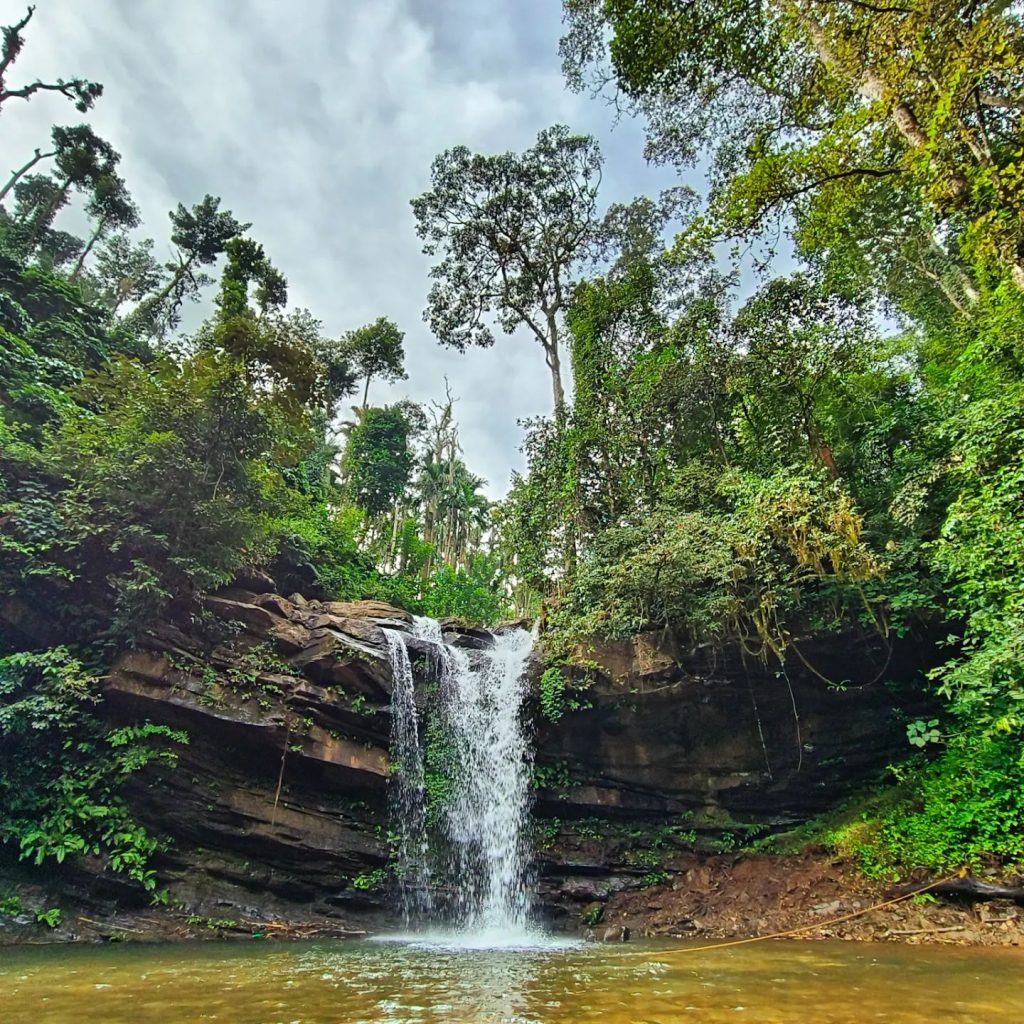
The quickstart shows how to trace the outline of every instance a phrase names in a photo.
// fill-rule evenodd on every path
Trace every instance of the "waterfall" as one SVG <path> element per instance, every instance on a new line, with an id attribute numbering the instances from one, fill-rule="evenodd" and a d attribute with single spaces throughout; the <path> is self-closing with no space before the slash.
<path id="1" fill-rule="evenodd" d="M 401 632 L 384 628 L 394 680 L 391 703 L 391 754 L 393 770 L 390 786 L 389 799 L 392 830 L 398 835 L 397 862 L 398 885 L 403 919 L 407 924 L 431 910 L 429 852 L 426 831 L 426 801 L 423 756 L 420 744 L 413 672 L 408 651 Z"/>
<path id="2" fill-rule="evenodd" d="M 431 671 L 437 695 L 431 711 L 445 740 L 450 791 L 428 842 L 423 764 L 411 670 L 401 634 L 386 630 L 395 676 L 392 735 L 393 753 L 403 778 L 392 790 L 393 815 L 399 834 L 399 873 L 403 883 L 403 912 L 431 911 L 428 889 L 432 879 L 428 864 L 443 865 L 443 877 L 434 877 L 439 889 L 451 895 L 446 902 L 448 921 L 463 931 L 506 941 L 526 934 L 530 905 L 524 877 L 529 858 L 526 836 L 532 751 L 523 726 L 522 707 L 526 692 L 525 669 L 534 638 L 523 629 L 498 634 L 484 651 L 469 651 L 444 643 L 439 623 L 431 619 L 414 619 L 413 636 L 430 643 L 436 653 Z M 419 903 L 412 899 L 414 887 L 423 886 Z"/>
<path id="3" fill-rule="evenodd" d="M 456 648 L 450 648 L 452 667 L 446 693 L 442 692 L 442 714 L 455 751 L 457 768 L 453 795 L 446 808 L 445 826 L 457 879 L 457 911 L 460 922 L 469 931 L 489 933 L 525 931 L 530 906 L 524 876 L 528 858 L 525 839 L 532 753 L 524 732 L 521 713 L 525 690 L 525 665 L 533 643 L 529 633 L 519 629 L 497 637 L 488 649 L 474 657 Z"/>

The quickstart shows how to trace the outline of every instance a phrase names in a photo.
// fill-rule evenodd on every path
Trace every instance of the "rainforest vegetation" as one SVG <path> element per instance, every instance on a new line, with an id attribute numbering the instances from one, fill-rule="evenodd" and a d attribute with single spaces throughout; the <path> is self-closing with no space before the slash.
<path id="1" fill-rule="evenodd" d="M 927 653 L 916 681 L 937 699 L 935 718 L 908 721 L 907 748 L 893 751 L 894 775 L 825 836 L 875 872 L 1024 858 L 1024 27 L 1015 4 L 910 0 L 906 3 L 565 0 L 564 70 L 570 88 L 597 93 L 646 125 L 649 160 L 706 173 L 708 185 L 606 206 L 600 198 L 601 156 L 596 140 L 553 125 L 524 152 L 483 155 L 458 146 L 438 156 L 412 212 L 432 270 L 424 317 L 441 343 L 457 351 L 495 344 L 497 328 L 551 371 L 551 415 L 525 424 L 526 469 L 497 504 L 461 457 L 456 398 L 442 384 L 434 403 L 372 406 L 374 382 L 404 379 L 403 330 L 386 316 L 329 338 L 313 312 L 288 306 L 288 286 L 252 225 L 239 222 L 217 196 L 190 197 L 168 215 L 175 259 L 161 264 L 119 168 L 119 152 L 84 123 L 55 126 L 0 187 L 0 601 L 47 593 L 46 644 L 31 641 L 34 623 L 0 637 L 0 841 L 39 861 L 100 848 L 145 883 L 152 844 L 117 803 L 116 780 L 186 738 L 146 745 L 157 726 L 105 731 L 95 709 L 102 666 L 168 611 L 247 572 L 266 570 L 286 589 L 329 598 L 379 598 L 416 612 L 488 623 L 512 615 L 543 618 L 545 654 L 557 665 L 580 643 L 662 628 L 693 642 L 733 643 L 770 663 L 801 656 L 801 637 L 867 629 L 888 646 L 913 636 Z M 16 59 L 35 25 L 30 16 L 3 30 L 0 115 L 43 90 L 64 94 L 78 121 L 102 98 L 102 85 L 84 79 L 20 83 Z M 76 236 L 60 227 L 65 208 L 84 210 L 90 231 Z"/>

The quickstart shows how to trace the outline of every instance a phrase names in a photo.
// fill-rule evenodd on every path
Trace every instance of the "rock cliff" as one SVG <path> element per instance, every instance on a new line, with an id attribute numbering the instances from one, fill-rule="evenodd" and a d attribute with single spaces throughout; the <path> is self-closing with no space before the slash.
<path id="1" fill-rule="evenodd" d="M 540 889 L 550 917 L 569 926 L 595 901 L 602 902 L 615 892 L 658 883 L 684 850 L 726 851 L 799 824 L 835 805 L 881 771 L 905 742 L 905 724 L 892 710 L 896 702 L 908 708 L 908 693 L 896 694 L 921 672 L 922 645 L 908 642 L 892 650 L 880 637 L 850 633 L 800 642 L 784 665 L 745 656 L 739 646 L 688 648 L 669 635 L 648 634 L 575 652 L 578 660 L 590 663 L 589 685 L 577 695 L 578 708 L 539 728 L 537 746 L 538 779 L 542 784 L 536 805 Z"/>
<path id="2" fill-rule="evenodd" d="M 376 602 L 320 602 L 276 594 L 271 581 L 255 578 L 206 599 L 203 607 L 166 624 L 117 660 L 105 683 L 105 713 L 115 722 L 153 721 L 188 731 L 175 768 L 155 764 L 132 779 L 125 793 L 140 821 L 171 841 L 154 864 L 171 897 L 166 908 L 150 908 L 144 896 L 94 863 L 54 873 L 47 892 L 27 875 L 21 880 L 45 902 L 59 899 L 80 909 L 61 926 L 62 937 L 257 933 L 343 934 L 381 927 L 392 917 L 383 872 L 388 860 L 386 797 L 391 669 L 382 628 L 408 629 L 408 613 Z M 656 884 L 679 851 L 700 845 L 723 850 L 757 833 L 787 828 L 827 808 L 885 764 L 904 727 L 890 714 L 892 680 L 910 677 L 909 660 L 856 637 L 822 638 L 802 649 L 796 664 L 765 666 L 733 650 L 685 649 L 670 637 L 648 635 L 579 652 L 593 667 L 579 708 L 552 722 L 537 721 L 536 887 L 548 919 L 570 928 L 613 894 Z M 488 634 L 451 625 L 449 638 L 470 647 L 486 643 Z M 0 936 L 16 937 L 9 921 L 0 922 Z"/>

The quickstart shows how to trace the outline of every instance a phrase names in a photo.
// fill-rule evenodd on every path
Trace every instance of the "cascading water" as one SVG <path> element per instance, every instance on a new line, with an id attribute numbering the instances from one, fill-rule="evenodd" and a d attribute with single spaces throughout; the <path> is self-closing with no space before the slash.
<path id="1" fill-rule="evenodd" d="M 423 757 L 420 745 L 414 679 L 408 650 L 401 633 L 395 630 L 384 629 L 394 680 L 391 704 L 391 752 L 394 769 L 389 796 L 392 826 L 399 837 L 397 853 L 397 869 L 403 918 L 407 924 L 431 910 L 430 876 L 426 824 L 426 804 Z"/>
<path id="2" fill-rule="evenodd" d="M 399 872 L 403 885 L 403 910 L 407 917 L 433 909 L 429 900 L 430 864 L 444 865 L 438 888 L 447 893 L 448 922 L 484 942 L 513 942 L 528 939 L 529 896 L 524 880 L 529 855 L 525 836 L 529 802 L 528 781 L 533 756 L 522 722 L 522 706 L 526 691 L 525 669 L 534 638 L 521 628 L 497 635 L 486 649 L 472 652 L 444 643 L 439 623 L 431 619 L 414 619 L 413 636 L 430 643 L 436 653 L 432 672 L 438 689 L 434 712 L 450 753 L 450 789 L 436 833 L 427 840 L 423 762 L 409 656 L 400 633 L 386 630 L 395 676 L 392 741 L 400 776 L 392 790 L 393 817 L 400 835 Z"/>
<path id="3" fill-rule="evenodd" d="M 529 799 L 528 782 L 533 753 L 524 733 L 521 710 L 525 692 L 524 670 L 533 642 L 527 631 L 515 630 L 496 637 L 492 645 L 474 658 L 458 648 L 450 648 L 451 668 L 441 710 L 455 753 L 457 767 L 452 796 L 446 808 L 445 823 L 455 876 L 462 881 L 457 890 L 457 913 L 460 924 L 469 931 L 496 935 L 521 934 L 526 930 L 529 904 L 524 875 L 528 858 L 525 838 Z"/>

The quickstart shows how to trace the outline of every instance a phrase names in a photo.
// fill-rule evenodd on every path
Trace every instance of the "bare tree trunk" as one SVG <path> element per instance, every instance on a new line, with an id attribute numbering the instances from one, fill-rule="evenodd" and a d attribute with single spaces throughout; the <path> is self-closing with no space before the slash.
<path id="1" fill-rule="evenodd" d="M 396 501 L 393 510 L 393 514 L 392 533 L 390 547 L 389 563 L 392 570 L 397 569 L 397 554 L 399 530 L 399 522 L 404 519 L 404 515 L 400 515 L 401 503 Z"/>
<path id="2" fill-rule="evenodd" d="M 362 406 L 365 410 L 368 406 L 368 392 L 372 377 L 372 374 L 368 374 L 366 379 Z"/>
<path id="3" fill-rule="evenodd" d="M 557 316 L 554 312 L 549 312 L 547 316 L 548 330 L 548 339 L 544 344 L 545 358 L 551 374 L 552 381 L 555 418 L 561 418 L 565 405 L 565 396 L 560 371 L 559 334 Z"/>
<path id="4" fill-rule="evenodd" d="M 106 225 L 107 219 L 105 216 L 100 221 L 97 227 L 80 255 L 75 267 L 70 276 L 70 281 L 75 282 L 81 273 L 86 259 L 101 236 Z"/>
<path id="5" fill-rule="evenodd" d="M 42 160 L 55 156 L 57 151 L 42 153 L 40 149 L 36 147 L 34 157 L 20 168 L 13 171 L 11 177 L 0 191 L 0 202 L 4 199 L 22 177 L 34 166 Z"/>

